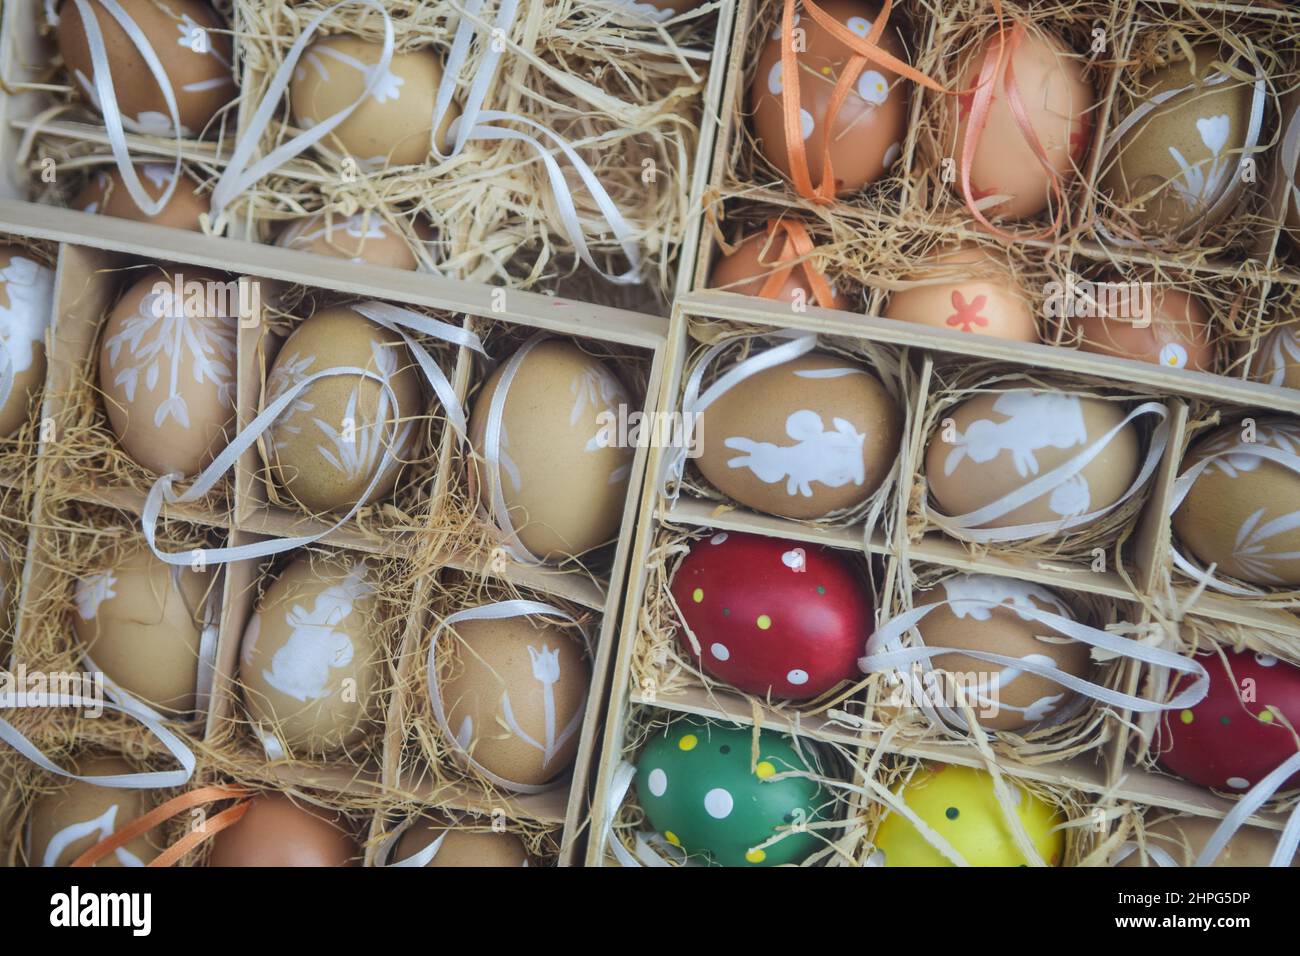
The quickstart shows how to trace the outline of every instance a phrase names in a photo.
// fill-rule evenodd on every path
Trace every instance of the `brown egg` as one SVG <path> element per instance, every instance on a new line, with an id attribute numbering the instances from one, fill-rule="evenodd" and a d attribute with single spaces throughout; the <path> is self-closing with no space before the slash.
<path id="1" fill-rule="evenodd" d="M 1292 324 L 1277 327 L 1263 338 L 1251 362 L 1251 379 L 1277 387 L 1300 388 L 1300 327 Z"/>
<path id="2" fill-rule="evenodd" d="M 237 92 L 232 71 L 232 47 L 229 31 L 208 3 L 197 0 L 117 0 L 121 7 L 148 40 L 172 86 L 183 134 L 198 135 Z M 115 96 L 126 128 L 134 132 L 165 136 L 175 136 L 168 105 L 144 58 L 116 19 L 98 2 L 90 4 L 104 39 Z M 61 6 L 57 32 L 58 46 L 71 81 L 99 108 L 89 44 L 77 4 L 65 1 Z"/>
<path id="3" fill-rule="evenodd" d="M 493 621 L 479 620 L 457 622 L 440 640 L 439 651 L 443 664 L 440 691 L 448 724 L 455 732 L 458 746 L 487 771 L 515 784 L 535 787 L 552 781 L 569 769 L 576 756 L 591 674 L 583 642 L 575 632 L 535 617 L 519 617 Z"/>
<path id="4" fill-rule="evenodd" d="M 231 438 L 234 421 L 236 338 L 238 307 L 238 281 L 194 266 L 152 269 L 126 291 L 109 315 L 104 328 L 99 359 L 99 383 L 110 425 L 127 454 L 142 466 L 159 474 L 196 475 Z"/>
<path id="5" fill-rule="evenodd" d="M 899 452 L 902 418 L 897 404 L 874 375 L 839 355 L 811 353 L 749 377 L 719 397 L 703 413 L 697 426 L 702 448 L 696 463 L 702 475 L 720 492 L 755 510 L 784 517 L 813 519 L 863 504 L 885 481 Z"/>
<path id="6" fill-rule="evenodd" d="M 1215 356 L 1209 313 L 1200 299 L 1179 289 L 1143 281 L 1150 297 L 1150 315 L 1137 290 L 1138 283 L 1122 283 L 1116 278 L 1113 285 L 1098 285 L 1093 297 L 1096 305 L 1095 313 L 1072 320 L 1071 326 L 1080 337 L 1078 347 L 1083 351 L 1114 355 L 1160 365 L 1167 368 L 1186 368 L 1199 371 L 1213 371 Z M 1125 297 L 1109 301 L 1107 288 L 1122 291 Z"/>
<path id="7" fill-rule="evenodd" d="M 705 0 L 612 0 L 610 6 L 625 11 L 628 15 L 625 22 L 634 23 L 641 23 L 647 20 L 663 23 L 691 10 L 698 8 Z"/>
<path id="8" fill-rule="evenodd" d="M 204 630 L 205 607 L 213 578 L 212 572 L 170 566 L 157 559 L 143 542 L 129 545 L 102 570 L 77 580 L 75 591 L 76 612 L 72 615 L 73 628 L 82 646 L 108 678 L 148 704 L 173 714 L 194 711 L 201 638 Z"/>
<path id="9" fill-rule="evenodd" d="M 1025 582 L 1001 576 L 957 574 L 944 580 L 929 591 L 913 593 L 913 607 L 941 601 L 950 602 L 929 612 L 916 627 L 926 646 L 980 651 L 1048 664 L 1073 677 L 1086 678 L 1091 666 L 1089 646 L 1063 635 L 1021 611 L 1031 607 L 1074 620 L 1074 615 L 1053 591 Z M 1077 699 L 1076 693 L 1045 677 L 1000 666 L 955 652 L 934 657 L 933 667 L 969 681 L 968 675 L 977 675 L 972 682 L 961 685 L 978 698 L 970 700 L 977 719 L 983 727 L 995 730 L 1017 730 L 1060 717 Z M 1001 606 L 993 609 L 974 601 L 995 601 Z"/>
<path id="10" fill-rule="evenodd" d="M 837 195 L 849 194 L 879 179 L 899 159 L 905 134 L 909 88 L 894 72 L 868 61 L 845 98 L 831 126 L 831 159 Z M 808 16 L 798 15 L 794 23 L 803 31 L 804 48 L 795 54 L 800 67 L 799 87 L 801 123 L 811 184 L 819 186 L 823 173 L 822 153 L 827 133 L 827 108 L 837 81 L 853 53 Z M 792 176 L 786 139 L 782 101 L 781 23 L 775 31 L 761 46 L 749 100 L 754 132 L 763 156 L 787 178 Z M 819 7 L 864 39 L 879 15 L 879 7 L 857 0 L 824 0 Z M 908 57 L 895 29 L 887 26 L 880 39 L 881 49 L 902 61 Z"/>
<path id="11" fill-rule="evenodd" d="M 120 171 L 114 168 L 97 170 L 71 204 L 71 208 L 87 212 L 193 231 L 201 231 L 199 216 L 209 212 L 209 199 L 183 174 L 170 200 L 157 216 L 148 216 L 139 207 L 128 191 Z M 147 194 L 155 201 L 161 197 L 174 178 L 172 166 L 160 164 L 140 164 L 134 169 Z"/>
<path id="12" fill-rule="evenodd" d="M 280 348 L 267 379 L 265 403 L 270 404 L 303 379 L 319 371 L 337 367 L 363 368 L 383 376 L 396 398 L 396 408 L 378 381 L 353 375 L 329 376 L 306 387 L 270 428 L 266 462 L 275 484 L 312 514 L 350 508 L 359 499 L 382 464 L 385 450 L 390 448 L 395 459 L 366 501 L 370 503 L 392 493 L 402 465 L 414 445 L 422 407 L 420 374 L 400 336 L 372 322 L 351 308 L 339 306 L 320 310 L 299 324 Z"/>
<path id="13" fill-rule="evenodd" d="M 974 243 L 941 246 L 923 260 L 923 268 L 910 279 L 921 284 L 891 293 L 883 312 L 885 318 L 1027 342 L 1039 342 L 1035 316 L 1025 292 L 1016 283 L 1009 269 L 985 248 Z"/>
<path id="14" fill-rule="evenodd" d="M 1144 828 L 1146 846 L 1167 854 L 1178 866 L 1191 867 L 1219 825 L 1220 820 L 1189 815 L 1169 816 Z M 1243 827 L 1237 831 L 1210 866 L 1217 867 L 1267 867 L 1278 843 L 1278 833 L 1253 827 Z M 1139 867 L 1159 865 L 1154 857 L 1146 856 L 1139 848 L 1135 850 L 1116 865 L 1120 867 Z M 1300 864 L 1292 862 L 1293 867 Z"/>
<path id="15" fill-rule="evenodd" d="M 372 570 L 364 559 L 307 553 L 285 568 L 267 587 L 245 629 L 240 654 L 239 677 L 250 718 L 266 730 L 278 729 L 280 737 L 292 752 L 316 755 L 336 752 L 361 742 L 372 731 L 380 713 L 385 651 Z"/>
<path id="16" fill-rule="evenodd" d="M 405 270 L 416 270 L 418 261 L 407 239 L 377 213 L 362 212 L 346 217 L 332 219 L 322 214 L 293 221 L 280 234 L 276 240 L 278 246 L 316 254 Z"/>
<path id="17" fill-rule="evenodd" d="M 1126 411 L 1120 403 L 1071 393 L 1016 389 L 976 395 L 944 413 L 952 428 L 944 424 L 930 437 L 925 459 L 926 474 L 934 504 L 949 516 L 961 516 L 986 506 L 1075 457 L 1123 419 Z M 1058 522 L 1107 507 L 1119 499 L 1137 475 L 1140 447 L 1136 429 L 1131 422 L 1078 474 L 1026 504 L 979 527 L 1000 528 L 1040 522 Z"/>
<path id="18" fill-rule="evenodd" d="M 79 781 L 69 781 L 59 789 L 36 798 L 30 813 L 27 858 L 30 866 L 67 867 L 82 854 L 151 809 L 155 801 L 150 790 L 109 788 Z M 161 852 L 155 831 L 137 837 L 96 863 L 98 867 L 145 866 Z M 135 769 L 119 757 L 97 756 L 77 761 L 76 772 L 83 776 L 101 776 L 136 773 Z"/>
<path id="19" fill-rule="evenodd" d="M 214 837 L 207 865 L 211 867 L 335 867 L 360 865 L 361 849 L 353 833 L 353 826 L 342 816 L 305 803 L 298 803 L 281 793 L 265 793 L 253 798 L 250 808 L 240 820 Z"/>
<path id="20" fill-rule="evenodd" d="M 501 424 L 499 482 L 509 517 L 522 545 L 542 559 L 581 554 L 614 538 L 618 532 L 627 493 L 634 448 L 619 446 L 612 424 L 617 422 L 620 406 L 631 412 L 631 400 L 623 384 L 605 363 L 568 341 L 553 338 L 536 345 L 519 364 L 505 401 Z M 469 428 L 477 463 L 470 471 L 470 494 L 493 512 L 491 487 L 478 476 L 492 401 L 507 363 L 503 363 L 488 379 L 474 401 Z"/>
<path id="21" fill-rule="evenodd" d="M 0 245 L 0 342 L 13 375 L 10 393 L 0 404 L 0 437 L 7 437 L 17 432 L 28 420 L 31 401 L 44 385 L 47 367 L 45 335 L 50 326 L 53 312 L 54 272 L 38 262 L 27 250 L 15 245 Z"/>
<path id="22" fill-rule="evenodd" d="M 1064 190 L 1082 168 L 1090 142 L 1095 94 L 1084 76 L 1081 58 L 1057 37 L 1037 29 L 1028 29 L 1009 62 L 1031 126 Z M 1036 156 L 1015 117 L 1005 90 L 1006 64 L 993 84 L 993 98 L 986 125 L 976 145 L 971 170 L 971 191 L 976 201 L 993 195 L 1008 198 L 983 210 L 984 214 L 1019 219 L 1033 216 L 1044 210 L 1054 198 L 1050 176 Z M 960 87 L 965 94 L 944 97 L 946 155 L 960 166 L 975 90 L 987 55 L 997 56 L 998 39 L 994 33 L 962 67 Z M 960 196 L 961 185 L 959 177 L 952 185 Z"/>
<path id="23" fill-rule="evenodd" d="M 387 74 L 365 100 L 321 142 L 352 157 L 364 170 L 424 163 L 430 153 L 435 98 L 443 73 L 441 61 L 434 49 L 428 48 L 393 53 Z M 352 37 L 334 36 L 314 42 L 300 60 L 288 89 L 294 121 L 302 128 L 314 127 L 353 104 L 366 88 L 367 72 L 381 60 L 382 45 Z M 438 145 L 446 147 L 448 127 L 458 114 L 453 103 L 438 130 Z"/>
<path id="24" fill-rule="evenodd" d="M 428 819 L 421 819 L 405 830 L 394 848 L 392 862 L 399 862 L 417 854 L 436 839 L 443 839 L 436 853 L 425 867 L 516 867 L 529 865 L 527 851 L 518 835 L 511 832 L 496 832 L 482 828 L 452 827 L 441 826 Z"/>
<path id="25" fill-rule="evenodd" d="M 1119 137 L 1113 153 L 1103 159 L 1100 186 L 1144 234 L 1154 237 L 1177 236 L 1193 226 L 1211 227 L 1233 213 L 1245 188 L 1245 180 L 1237 174 L 1246 147 L 1254 84 L 1231 76 L 1225 82 L 1209 85 L 1208 81 L 1220 72 L 1212 69 L 1213 62 L 1233 54 L 1212 44 L 1194 47 L 1191 62 L 1181 56 L 1137 79 L 1141 94 L 1135 96 L 1121 85 L 1113 127 L 1157 97 L 1188 87 L 1185 91 L 1163 101 Z M 1243 61 L 1238 67 L 1248 74 L 1252 69 Z"/>
<path id="26" fill-rule="evenodd" d="M 785 243 L 783 234 L 779 231 L 769 239 L 767 232 L 760 232 L 743 239 L 731 254 L 721 257 L 714 265 L 709 282 L 709 287 L 748 296 L 759 296 L 770 274 L 776 271 L 787 261 L 799 258 L 795 253 L 787 259 L 780 258 Z M 815 258 L 796 265 L 772 298 L 789 302 L 797 308 L 819 306 L 807 277 L 806 268 L 814 268 L 820 276 L 822 271 Z M 834 296 L 833 309 L 850 310 L 853 306 L 852 299 L 837 289 L 834 283 L 826 279 Z"/>
<path id="27" fill-rule="evenodd" d="M 1300 453 L 1300 424 L 1290 418 L 1257 419 L 1251 443 L 1241 423 L 1230 423 L 1211 432 L 1191 448 L 1182 465 L 1183 472 L 1210 454 L 1221 454 L 1199 475 L 1174 515 L 1171 524 L 1180 544 L 1205 565 L 1217 564 L 1216 573 L 1265 587 L 1300 586 L 1300 530 L 1292 526 L 1294 516 L 1300 512 L 1300 476 L 1278 463 L 1249 454 L 1252 448 L 1270 447 L 1295 455 Z"/>

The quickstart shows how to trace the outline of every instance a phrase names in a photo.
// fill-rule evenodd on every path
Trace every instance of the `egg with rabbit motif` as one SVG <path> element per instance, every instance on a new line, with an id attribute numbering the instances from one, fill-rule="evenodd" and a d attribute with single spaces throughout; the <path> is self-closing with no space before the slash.
<path id="1" fill-rule="evenodd" d="M 13 436 L 28 420 L 32 401 L 44 384 L 47 367 L 45 337 L 52 321 L 54 302 L 54 273 L 27 250 L 16 245 L 0 245 L 0 351 L 0 365 L 7 366 L 10 383 L 8 394 L 0 393 L 0 437 Z"/>

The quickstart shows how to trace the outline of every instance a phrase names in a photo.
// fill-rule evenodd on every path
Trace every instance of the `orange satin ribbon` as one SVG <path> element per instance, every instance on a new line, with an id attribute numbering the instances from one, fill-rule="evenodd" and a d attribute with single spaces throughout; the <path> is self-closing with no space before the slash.
<path id="1" fill-rule="evenodd" d="M 796 220 L 768 220 L 766 228 L 768 239 L 764 247 L 770 249 L 772 241 L 778 231 L 783 232 L 780 250 L 776 257 L 774 271 L 768 274 L 758 294 L 761 298 L 774 299 L 779 297 L 781 289 L 796 267 L 801 268 L 817 304 L 824 308 L 835 309 L 835 295 L 828 281 L 814 266 L 810 258 L 815 246 L 803 223 Z M 763 259 L 760 251 L 759 261 L 761 265 L 769 265 Z"/>
<path id="2" fill-rule="evenodd" d="M 205 804 L 227 799 L 241 800 L 205 822 L 201 826 L 192 830 L 149 863 L 149 867 L 168 867 L 177 862 L 188 852 L 235 823 L 248 811 L 252 802 L 242 799 L 252 793 L 243 787 L 208 786 L 188 792 L 170 800 L 119 829 L 109 836 L 80 855 L 70 866 L 77 867 L 89 867 L 132 840 L 185 811 Z"/>

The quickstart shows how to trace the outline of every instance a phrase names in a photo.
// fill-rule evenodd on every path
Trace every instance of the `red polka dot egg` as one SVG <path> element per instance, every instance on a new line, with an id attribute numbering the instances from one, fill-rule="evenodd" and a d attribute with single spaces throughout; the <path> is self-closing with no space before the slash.
<path id="1" fill-rule="evenodd" d="M 787 540 L 733 532 L 720 532 L 698 540 L 672 577 L 671 591 L 686 627 L 678 631 L 682 644 L 706 674 L 748 693 L 786 699 L 810 699 L 858 675 L 856 662 L 873 628 L 873 607 L 864 577 L 845 557 L 832 550 Z M 691 643 L 687 628 L 699 644 L 698 657 Z"/>
<path id="2" fill-rule="evenodd" d="M 1211 676 L 1207 696 L 1193 707 L 1165 714 L 1159 741 L 1161 763 L 1169 770 L 1203 786 L 1230 792 L 1244 792 L 1298 751 L 1295 739 L 1285 722 L 1300 728 L 1300 669 L 1270 655 L 1245 650 L 1226 654 L 1228 666 L 1215 652 L 1197 656 Z M 1300 774 L 1295 774 L 1281 789 L 1300 786 Z M 1192 682 L 1191 676 L 1180 678 L 1179 691 Z"/>

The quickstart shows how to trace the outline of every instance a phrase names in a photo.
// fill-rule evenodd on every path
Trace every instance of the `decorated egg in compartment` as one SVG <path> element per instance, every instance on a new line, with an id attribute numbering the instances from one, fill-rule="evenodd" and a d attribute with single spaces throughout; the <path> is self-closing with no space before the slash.
<path id="1" fill-rule="evenodd" d="M 311 375 L 333 368 L 362 368 L 381 377 L 387 388 L 373 378 L 341 374 L 324 377 L 303 388 L 270 427 L 263 452 L 273 482 L 303 507 L 314 514 L 347 509 L 357 503 L 384 464 L 385 452 L 390 452 L 390 463 L 363 503 L 370 503 L 391 494 L 416 442 L 422 405 L 420 373 L 400 335 L 375 323 L 345 305 L 319 310 L 295 327 L 278 351 L 267 378 L 265 404 L 270 405 Z"/>
<path id="2" fill-rule="evenodd" d="M 1084 74 L 1082 58 L 1055 35 L 1030 27 L 992 81 L 992 98 L 986 124 L 974 147 L 970 177 L 971 193 L 976 202 L 991 197 L 1005 197 L 994 205 L 982 208 L 985 214 L 1020 219 L 1037 215 L 1053 202 L 1052 174 L 1064 191 L 1084 165 L 1091 138 L 1095 94 Z M 946 107 L 943 138 L 947 155 L 960 165 L 982 69 L 988 59 L 999 57 L 999 38 L 995 32 L 968 56 L 959 73 L 962 95 L 942 98 Z M 1009 70 L 1023 108 L 1022 116 L 1005 88 Z M 1044 167 L 1021 125 L 1027 122 L 1047 161 Z M 952 185 L 960 193 L 960 179 Z"/>
<path id="3" fill-rule="evenodd" d="M 1221 822 L 1217 819 L 1188 815 L 1173 815 L 1143 827 L 1145 854 L 1133 836 L 1116 859 L 1115 866 L 1124 867 L 1177 866 L 1192 867 Z M 1278 833 L 1253 827 L 1241 827 L 1210 865 L 1214 867 L 1264 867 L 1269 865 L 1278 842 Z"/>
<path id="4" fill-rule="evenodd" d="M 770 866 L 801 863 L 826 845 L 827 830 L 819 837 L 810 825 L 828 818 L 832 798 L 814 778 L 821 775 L 810 742 L 801 741 L 797 749 L 788 737 L 769 730 L 759 730 L 757 757 L 753 756 L 753 729 L 731 726 L 691 716 L 677 720 L 648 742 L 637 760 L 635 783 L 637 798 L 651 827 L 690 858 L 721 866 Z"/>
<path id="5" fill-rule="evenodd" d="M 1211 459 L 1196 478 L 1171 519 L 1178 546 L 1207 566 L 1214 563 L 1216 575 L 1226 575 L 1260 587 L 1290 588 L 1300 585 L 1300 530 L 1295 519 L 1300 512 L 1300 475 L 1279 463 L 1254 454 L 1257 449 L 1268 448 L 1291 455 L 1300 455 L 1300 422 L 1285 418 L 1247 419 L 1219 427 L 1192 446 L 1182 464 L 1184 474 L 1204 459 Z"/>
<path id="6" fill-rule="evenodd" d="M 212 841 L 208 867 L 336 867 L 360 865 L 362 853 L 353 824 L 341 815 L 295 800 L 282 793 L 263 793 L 253 798 L 247 812 L 234 824 L 216 834 Z"/>
<path id="7" fill-rule="evenodd" d="M 1300 328 L 1294 324 L 1277 326 L 1262 338 L 1254 355 L 1251 360 L 1250 375 L 1252 379 L 1275 387 L 1300 388 Z"/>
<path id="8" fill-rule="evenodd" d="M 620 22 L 639 23 L 648 20 L 661 23 L 665 22 L 701 6 L 704 0 L 615 0 L 609 5 L 616 9 L 621 17 Z"/>
<path id="9" fill-rule="evenodd" d="M 200 134 L 222 108 L 233 100 L 237 91 L 232 70 L 232 46 L 229 28 L 223 24 L 211 6 L 202 0 L 117 0 L 122 11 L 151 48 L 171 86 L 184 136 Z M 164 136 L 176 136 L 168 103 L 148 63 L 123 25 L 102 3 L 88 3 L 103 38 L 113 90 L 124 126 L 132 132 Z M 92 64 L 89 41 L 78 3 L 66 2 L 61 5 L 56 36 L 60 53 L 71 80 L 96 107 L 100 109 L 99 81 Z"/>
<path id="10" fill-rule="evenodd" d="M 754 695 L 793 699 L 810 699 L 858 676 L 856 661 L 873 627 L 873 609 L 866 577 L 837 551 L 788 540 L 721 531 L 696 542 L 673 576 L 671 591 L 685 626 L 678 634 L 686 653 L 695 655 L 686 627 L 699 645 L 698 664 L 706 674 Z"/>
<path id="11" fill-rule="evenodd" d="M 1242 159 L 1251 153 L 1259 138 L 1258 120 L 1252 124 L 1252 105 L 1256 95 L 1251 63 L 1214 44 L 1202 44 L 1192 48 L 1190 60 L 1181 49 L 1173 48 L 1167 61 L 1134 80 L 1135 91 L 1121 84 L 1111 136 L 1116 138 L 1112 152 L 1102 161 L 1100 187 L 1120 209 L 1118 214 L 1144 234 L 1154 237 L 1176 236 L 1193 227 L 1210 228 L 1234 212 L 1241 201 L 1246 181 L 1239 173 Z M 1223 63 L 1233 63 L 1234 73 L 1223 71 Z"/>
<path id="12" fill-rule="evenodd" d="M 961 678 L 962 686 L 971 692 L 970 705 L 980 725 L 992 730 L 1018 730 L 1068 715 L 1078 695 L 1050 678 L 960 654 L 961 649 L 1011 657 L 1060 670 L 1061 674 L 1085 679 L 1090 669 L 1090 646 L 1070 638 L 1032 616 L 1035 610 L 1074 620 L 1074 614 L 1055 592 L 1040 586 L 1001 576 L 959 574 L 946 578 L 930 590 L 913 593 L 912 607 L 940 603 L 914 626 L 928 648 L 952 648 L 956 652 L 932 658 L 933 668 Z"/>
<path id="13" fill-rule="evenodd" d="M 954 765 L 919 768 L 895 793 L 918 818 L 946 841 L 972 867 L 1028 866 L 1029 862 L 1019 849 L 995 791 L 993 777 L 985 771 Z M 910 820 L 890 810 L 880 823 L 874 841 L 873 864 L 894 867 L 947 866 L 957 865 L 926 840 Z M 1015 813 L 1038 856 L 1050 866 L 1061 866 L 1066 846 L 1062 816 L 1051 804 L 1008 778 L 1004 779 Z"/>
<path id="14" fill-rule="evenodd" d="M 1164 713 L 1155 748 L 1163 767 L 1201 786 L 1229 792 L 1244 792 L 1297 753 L 1297 744 L 1291 727 L 1300 726 L 1300 668 L 1267 654 L 1245 650 L 1226 653 L 1226 661 L 1214 652 L 1196 655 L 1211 676 L 1206 698 L 1190 708 Z M 1188 674 L 1175 683 L 1174 694 L 1185 689 L 1195 678 Z M 1300 772 L 1281 785 L 1280 791 L 1300 786 Z"/>
<path id="15" fill-rule="evenodd" d="M 909 278 L 919 284 L 892 293 L 883 311 L 884 318 L 1019 341 L 1036 342 L 1039 338 L 1034 312 L 1024 291 L 1016 282 L 1006 265 L 975 242 L 940 247 L 924 258 L 920 272 Z"/>
<path id="16" fill-rule="evenodd" d="M 68 867 L 82 854 L 153 808 L 150 790 L 103 787 L 90 782 L 71 781 L 57 790 L 37 796 L 30 810 L 27 859 L 30 866 L 49 867 Z M 144 833 L 105 856 L 94 865 L 101 867 L 144 867 L 161 852 L 154 833 Z M 82 776 L 101 776 L 135 774 L 137 770 L 120 757 L 96 756 L 77 760 L 75 772 Z"/>
<path id="17" fill-rule="evenodd" d="M 340 555 L 307 554 L 293 561 L 267 586 L 245 628 L 240 652 L 239 677 L 248 714 L 265 740 L 277 734 L 293 753 L 328 754 L 357 745 L 372 731 L 382 712 L 379 698 L 384 680 L 384 625 L 380 619 L 375 574 L 366 560 Z"/>
<path id="18" fill-rule="evenodd" d="M 723 256 L 714 264 L 709 283 L 709 287 L 748 296 L 761 296 L 769 276 L 802 257 L 786 244 L 785 233 L 778 231 L 774 234 L 759 232 L 742 239 L 731 253 Z M 808 270 L 816 270 L 816 275 L 823 275 L 817 260 L 815 256 L 793 265 L 789 274 L 777 290 L 767 297 L 799 307 L 819 305 L 808 276 Z M 827 277 L 826 281 L 833 295 L 833 308 L 846 311 L 853 307 L 853 300 L 841 291 Z"/>
<path id="19" fill-rule="evenodd" d="M 390 64 L 368 96 L 320 142 L 324 147 L 340 149 L 363 169 L 378 170 L 386 167 L 422 164 L 431 155 L 435 100 L 443 74 L 442 61 L 432 48 L 392 53 Z M 363 93 L 382 56 L 382 44 L 347 36 L 333 36 L 313 42 L 299 61 L 289 86 L 289 99 L 294 122 L 305 130 L 324 122 L 354 104 Z M 459 112 L 453 104 L 443 117 L 437 133 L 440 149 L 448 146 L 447 131 Z"/>
<path id="20" fill-rule="evenodd" d="M 293 221 L 278 236 L 275 243 L 282 247 L 337 258 L 406 270 L 416 270 L 418 261 L 407 239 L 377 213 L 360 212 L 350 216 L 333 218 L 320 214 Z"/>
<path id="21" fill-rule="evenodd" d="M 850 194 L 882 177 L 901 155 L 906 129 L 908 87 L 892 70 L 868 61 L 850 86 L 832 122 L 827 110 L 840 78 L 855 54 L 808 15 L 796 15 L 795 57 L 798 67 L 800 128 L 808 172 L 813 186 L 820 186 L 823 173 L 823 152 L 828 141 L 836 195 Z M 788 179 L 792 178 L 790 146 L 787 142 L 782 100 L 786 86 L 781 50 L 781 21 L 760 48 L 749 100 L 754 133 L 762 155 Z M 819 8 L 865 40 L 879 14 L 879 8 L 859 0 L 824 0 Z M 901 61 L 908 57 L 896 30 L 887 26 L 878 41 L 882 50 Z"/>
<path id="22" fill-rule="evenodd" d="M 172 165 L 149 163 L 135 166 L 135 172 L 148 196 L 155 201 L 159 200 L 174 181 L 176 185 L 171 198 L 158 215 L 150 216 L 140 209 L 129 192 L 121 173 L 116 168 L 97 170 L 71 203 L 71 208 L 86 212 L 193 231 L 201 231 L 200 216 L 209 212 L 210 204 L 208 196 L 200 191 L 184 174 L 177 174 Z"/>
<path id="23" fill-rule="evenodd" d="M 160 560 L 141 542 L 122 550 L 105 568 L 77 580 L 72 625 L 81 646 L 106 677 L 146 703 L 167 712 L 184 714 L 195 710 L 197 682 L 205 630 L 209 641 L 215 642 L 215 611 L 209 628 L 208 601 L 214 573 L 169 565 Z"/>
<path id="24" fill-rule="evenodd" d="M 443 825 L 422 817 L 403 832 L 393 849 L 391 863 L 397 863 L 414 857 L 436 841 L 438 845 L 432 857 L 424 866 L 432 868 L 443 867 L 517 867 L 530 865 L 524 842 L 515 832 L 495 831 L 481 826 Z"/>
<path id="25" fill-rule="evenodd" d="M 7 437 L 17 432 L 28 419 L 30 401 L 43 385 L 47 369 L 45 334 L 51 323 L 53 307 L 54 275 L 52 270 L 36 261 L 26 249 L 11 245 L 0 245 L 0 369 L 6 366 L 12 375 L 12 382 L 7 395 L 0 393 L 0 437 Z"/>
<path id="26" fill-rule="evenodd" d="M 874 375 L 851 360 L 834 354 L 814 352 L 752 375 L 725 391 L 701 414 L 697 426 L 702 451 L 696 463 L 703 477 L 722 493 L 753 509 L 783 517 L 814 519 L 864 504 L 887 479 L 899 452 L 902 416 L 896 401 Z"/>
<path id="27" fill-rule="evenodd" d="M 1078 314 L 1070 320 L 1070 331 L 1078 336 L 1078 347 L 1083 351 L 1135 359 L 1169 368 L 1186 368 L 1199 371 L 1214 371 L 1215 353 L 1210 314 L 1201 299 L 1182 290 L 1154 282 L 1148 277 L 1125 283 L 1113 277 L 1090 285 L 1091 296 L 1070 311 Z"/>
<path id="28" fill-rule="evenodd" d="M 926 476 L 933 501 L 945 513 L 952 516 L 969 514 L 996 502 L 1037 478 L 1069 462 L 1124 421 L 1125 409 L 1121 403 L 1066 392 L 1017 389 L 975 395 L 947 411 L 942 426 L 930 437 L 925 457 Z M 1123 496 L 1138 472 L 1140 442 L 1136 427 L 1131 423 L 1122 426 L 1100 452 L 1073 477 L 980 527 L 1002 528 L 1042 522 L 1056 523 L 1113 505 Z"/>
<path id="29" fill-rule="evenodd" d="M 110 425 L 126 453 L 142 466 L 158 474 L 196 475 L 232 437 L 235 411 L 237 317 L 239 310 L 239 281 L 195 267 L 179 266 L 152 272 L 128 288 L 109 315 L 103 329 L 99 357 L 99 383 Z"/>
<path id="30" fill-rule="evenodd" d="M 455 746 L 487 772 L 512 784 L 535 787 L 551 783 L 570 768 L 576 756 L 592 671 L 581 636 L 575 631 L 535 616 L 488 620 L 463 620 L 453 625 L 438 646 L 442 667 L 438 688 L 447 725 L 455 735 Z"/>
<path id="31" fill-rule="evenodd" d="M 545 559 L 582 554 L 613 539 L 619 532 L 635 449 L 620 441 L 611 424 L 620 420 L 620 409 L 632 408 L 628 389 L 608 365 L 567 340 L 543 340 L 501 364 L 489 377 L 474 399 L 469 431 L 476 458 L 469 474 L 471 499 L 477 497 L 486 511 L 501 520 L 500 508 L 494 503 L 494 483 L 520 543 L 533 555 Z M 485 438 L 493 415 L 492 405 L 507 369 L 514 369 L 500 413 L 497 482 L 483 481 Z"/>

